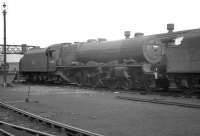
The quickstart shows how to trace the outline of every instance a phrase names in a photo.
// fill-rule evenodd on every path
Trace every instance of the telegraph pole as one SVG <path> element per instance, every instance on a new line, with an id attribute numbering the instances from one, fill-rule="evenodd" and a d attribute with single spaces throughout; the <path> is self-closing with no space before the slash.
<path id="1" fill-rule="evenodd" d="M 3 47 L 4 58 L 3 73 L 3 87 L 6 88 L 7 86 L 7 66 L 6 53 L 7 55 L 6 50 L 6 12 L 7 14 L 6 10 L 6 6 L 5 1 L 2 6 L 3 6 L 3 13 L 4 27 L 4 49 Z"/>

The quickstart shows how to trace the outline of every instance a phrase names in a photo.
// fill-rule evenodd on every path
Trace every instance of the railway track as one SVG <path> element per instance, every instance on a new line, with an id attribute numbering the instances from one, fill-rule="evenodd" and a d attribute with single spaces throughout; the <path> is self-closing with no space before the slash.
<path id="1" fill-rule="evenodd" d="M 141 95 L 146 94 L 151 94 L 165 96 L 177 97 L 181 97 L 192 98 L 192 96 L 196 97 L 198 99 L 200 98 L 200 94 L 199 90 L 194 90 L 194 91 L 186 89 L 184 91 L 179 89 L 173 89 L 169 91 L 170 90 L 151 90 L 147 91 L 141 90 L 125 90 L 127 91 L 121 90 L 113 90 L 105 88 L 93 88 L 85 86 L 79 86 L 75 84 L 63 84 L 65 85 L 59 84 L 46 84 L 44 85 L 51 86 L 67 87 L 71 87 L 80 89 L 86 89 L 91 90 L 104 91 L 115 92 L 113 91 L 119 92 L 136 93 L 140 93 Z M 189 108 L 193 108 L 200 109 L 200 105 L 198 104 L 183 103 L 179 102 L 169 101 L 157 99 L 148 99 L 132 97 L 122 96 L 116 96 L 116 98 L 126 100 L 150 103 L 159 104 L 168 105 L 184 107 Z M 28 83 L 31 85 L 33 84 Z"/>
<path id="2" fill-rule="evenodd" d="M 25 111 L 7 104 L 2 102 L 0 102 L 0 130 L 0 134 L 2 134 L 6 136 L 11 136 L 15 135 L 15 133 L 20 136 L 24 135 L 29 136 L 35 135 L 38 136 L 51 136 L 55 135 L 68 136 L 102 136 L 102 135 L 85 130 L 74 127 L 64 124 L 45 118 L 39 116 Z"/>
<path id="3" fill-rule="evenodd" d="M 27 136 L 56 136 L 54 135 L 40 131 L 39 131 L 32 129 L 24 127 L 17 125 L 16 125 L 9 123 L 1 121 L 0 122 L 0 127 L 3 129 L 0 129 L 0 134 L 4 135 L 5 136 L 24 136 L 22 135 Z"/>
<path id="4" fill-rule="evenodd" d="M 183 103 L 177 102 L 167 101 L 156 99 L 150 99 L 138 98 L 134 97 L 120 96 L 116 96 L 116 98 L 124 100 L 127 100 L 140 102 L 153 103 L 157 104 L 170 105 L 183 107 L 192 108 L 200 109 L 200 105 L 195 104 Z"/>
<path id="5" fill-rule="evenodd" d="M 2 129 L 0 129 L 0 135 L 7 136 L 15 136 L 13 134 L 9 133 L 9 132 Z"/>

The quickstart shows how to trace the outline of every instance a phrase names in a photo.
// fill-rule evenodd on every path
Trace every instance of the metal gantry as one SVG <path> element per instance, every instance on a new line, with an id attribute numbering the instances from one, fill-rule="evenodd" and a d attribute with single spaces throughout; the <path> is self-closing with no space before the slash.
<path id="1" fill-rule="evenodd" d="M 27 44 L 17 45 L 13 45 L 9 44 L 5 46 L 6 45 L 2 44 L 4 45 L 0 44 L 0 55 L 1 53 L 4 57 L 0 60 L 3 60 L 3 62 L 0 66 L 1 68 L 2 66 L 2 71 L 0 68 L 0 73 L 2 73 L 3 77 L 3 82 L 2 84 L 5 89 L 7 86 L 7 77 L 9 65 L 7 62 L 6 55 L 11 54 L 11 55 L 14 54 L 20 54 L 22 55 L 26 53 L 29 49 L 38 47 L 39 46 L 25 45 Z"/>
<path id="2" fill-rule="evenodd" d="M 35 46 L 23 44 L 19 45 L 14 45 L 8 44 L 6 47 L 6 54 L 21 54 L 21 55 L 25 54 L 28 50 L 32 48 L 38 47 L 40 46 Z M 4 47 L 3 49 L 4 45 L 0 44 L 0 54 L 4 54 Z"/>
<path id="3" fill-rule="evenodd" d="M 3 54 L 4 57 L 0 60 L 4 59 L 3 60 L 2 66 L 1 64 L 0 67 L 2 67 L 2 71 L 0 68 L 0 73 L 2 73 L 3 77 L 3 83 L 2 83 L 4 88 L 8 87 L 7 86 L 7 77 L 9 64 L 7 62 L 6 55 L 11 54 L 11 55 L 14 54 L 20 54 L 22 55 L 26 53 L 29 49 L 38 47 L 40 46 L 25 45 L 27 44 L 17 45 L 12 45 L 10 44 L 6 45 L 6 49 L 4 45 L 0 44 L 0 54 Z"/>

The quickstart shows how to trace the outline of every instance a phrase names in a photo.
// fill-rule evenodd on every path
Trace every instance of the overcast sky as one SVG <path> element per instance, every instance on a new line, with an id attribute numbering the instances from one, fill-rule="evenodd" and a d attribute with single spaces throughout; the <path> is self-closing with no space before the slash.
<path id="1" fill-rule="evenodd" d="M 200 11 L 200 2 L 197 0 L 128 0 L 7 0 L 8 7 L 7 22 L 7 44 L 20 44 L 25 43 L 31 45 L 35 45 L 43 47 L 46 47 L 51 44 L 64 42 L 85 41 L 88 39 L 101 38 L 106 38 L 109 40 L 115 40 L 124 38 L 123 33 L 126 30 L 130 30 L 133 36 L 135 32 L 143 32 L 145 35 L 166 32 L 166 23 L 175 23 L 175 30 L 191 29 L 200 27 L 200 19 L 199 15 Z M 3 43 L 3 30 L 4 29 L 0 29 L 2 32 L 0 32 L 1 41 L 0 42 Z M 0 21 L 0 26 L 3 28 L 3 16 Z M 0 2 L 3 3 L 3 0 Z"/>

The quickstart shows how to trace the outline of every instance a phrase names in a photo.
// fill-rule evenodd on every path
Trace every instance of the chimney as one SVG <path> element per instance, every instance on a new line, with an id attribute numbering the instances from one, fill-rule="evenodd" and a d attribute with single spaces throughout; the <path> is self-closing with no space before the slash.
<path id="1" fill-rule="evenodd" d="M 168 33 L 172 33 L 174 29 L 174 24 L 172 23 L 168 24 L 167 23 L 167 27 Z"/>
<path id="2" fill-rule="evenodd" d="M 129 39 L 131 34 L 131 32 L 129 31 L 124 31 L 124 33 L 125 39 Z"/>

